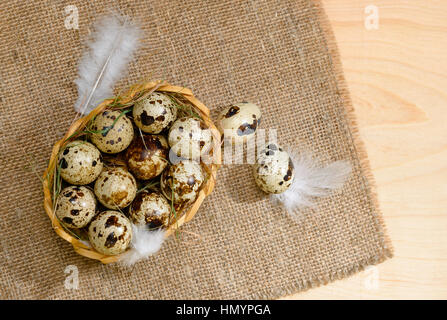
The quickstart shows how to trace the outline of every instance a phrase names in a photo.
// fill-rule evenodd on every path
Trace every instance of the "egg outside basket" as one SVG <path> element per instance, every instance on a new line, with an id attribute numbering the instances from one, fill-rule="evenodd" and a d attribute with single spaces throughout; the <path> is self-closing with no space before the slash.
<path id="1" fill-rule="evenodd" d="M 75 251 L 79 254 L 89 258 L 98 260 L 105 264 L 116 262 L 120 260 L 120 255 L 110 256 L 99 253 L 83 241 L 78 239 L 69 233 L 61 224 L 55 214 L 53 199 L 54 189 L 54 180 L 57 173 L 57 164 L 59 152 L 69 141 L 73 140 L 77 133 L 83 130 L 92 119 L 97 115 L 113 104 L 119 103 L 121 105 L 131 106 L 135 100 L 143 98 L 156 91 L 174 94 L 181 97 L 190 104 L 201 117 L 206 126 L 210 129 L 213 136 L 213 145 L 210 154 L 214 160 L 208 165 L 204 166 L 207 173 L 208 177 L 201 189 L 195 202 L 191 205 L 177 213 L 177 219 L 170 224 L 166 230 L 165 237 L 168 237 L 184 224 L 193 218 L 204 200 L 213 190 L 215 183 L 217 170 L 220 166 L 221 155 L 220 138 L 220 134 L 210 118 L 209 109 L 195 97 L 190 89 L 171 85 L 165 82 L 159 81 L 147 82 L 131 87 L 127 93 L 117 98 L 109 99 L 105 100 L 100 104 L 86 116 L 75 121 L 70 127 L 63 138 L 54 145 L 48 167 L 44 173 L 43 180 L 44 202 L 44 208 L 50 219 L 55 232 L 62 238 L 71 243 Z"/>

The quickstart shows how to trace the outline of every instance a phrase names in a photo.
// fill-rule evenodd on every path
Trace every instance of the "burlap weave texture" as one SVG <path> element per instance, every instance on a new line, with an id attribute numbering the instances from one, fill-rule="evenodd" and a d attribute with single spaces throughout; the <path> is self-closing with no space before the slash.
<path id="1" fill-rule="evenodd" d="M 320 7 L 314 1 L 218 1 L 93 1 L 0 1 L 0 56 L 1 66 L 0 103 L 0 161 L 1 165 L 0 222 L 0 298 L 124 298 L 275 298 L 352 274 L 367 265 L 383 261 L 391 252 L 372 188 L 366 156 L 358 138 L 333 39 Z M 174 84 L 187 87 L 216 114 L 217 110 L 233 102 L 248 100 L 260 105 L 263 113 L 262 128 L 276 128 L 280 144 L 292 146 L 299 145 L 317 154 L 323 162 L 345 159 L 353 164 L 353 174 L 344 188 L 329 198 L 319 201 L 316 208 L 303 210 L 301 220 L 293 219 L 283 210 L 272 205 L 263 193 L 256 188 L 249 165 L 224 166 L 219 172 L 215 191 L 206 200 L 192 222 L 184 226 L 180 238 L 171 237 L 156 256 L 130 270 L 111 265 L 105 266 L 76 254 L 69 245 L 54 233 L 42 207 L 41 183 L 29 167 L 41 174 L 45 169 L 52 145 L 68 127 L 74 117 L 73 104 L 77 96 L 75 84 L 77 62 L 84 48 L 83 42 L 93 22 L 110 8 L 116 8 L 139 20 L 144 30 L 144 43 L 126 78 L 117 86 L 123 88 L 144 78 L 165 79 Z M 64 7 L 75 5 L 79 13 L 79 30 L 66 29 Z M 64 269 L 73 264 L 79 272 L 79 286 L 77 290 L 66 289 Z"/>

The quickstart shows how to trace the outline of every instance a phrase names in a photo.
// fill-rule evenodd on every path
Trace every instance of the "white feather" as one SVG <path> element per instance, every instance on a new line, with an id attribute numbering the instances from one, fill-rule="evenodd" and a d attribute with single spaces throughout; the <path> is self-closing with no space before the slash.
<path id="1" fill-rule="evenodd" d="M 146 259 L 151 255 L 155 254 L 161 247 L 164 240 L 165 235 L 165 231 L 161 229 L 153 230 L 149 230 L 146 225 L 138 225 L 132 224 L 132 233 L 131 248 L 127 251 L 120 257 L 120 261 L 123 265 L 130 266 L 134 264 L 139 261 Z"/>
<path id="2" fill-rule="evenodd" d="M 337 161 L 322 167 L 309 153 L 300 153 L 293 150 L 288 152 L 294 164 L 295 175 L 291 186 L 284 192 L 280 194 L 272 194 L 271 198 L 275 203 L 279 203 L 283 205 L 289 213 L 293 214 L 298 208 L 313 206 L 313 200 L 317 197 L 323 197 L 327 196 L 334 190 L 342 187 L 351 172 L 351 166 L 349 162 L 345 161 Z"/>
<path id="3" fill-rule="evenodd" d="M 113 88 L 115 84 L 125 73 L 125 68 L 132 58 L 134 53 L 138 46 L 141 33 L 140 28 L 131 22 L 128 17 L 116 14 L 112 14 L 100 20 L 95 26 L 95 30 L 92 34 L 87 44 L 89 48 L 84 52 L 79 65 L 79 74 L 75 82 L 78 88 L 78 99 L 75 105 L 75 110 L 82 114 L 88 114 L 98 104 L 103 100 L 113 96 Z"/>

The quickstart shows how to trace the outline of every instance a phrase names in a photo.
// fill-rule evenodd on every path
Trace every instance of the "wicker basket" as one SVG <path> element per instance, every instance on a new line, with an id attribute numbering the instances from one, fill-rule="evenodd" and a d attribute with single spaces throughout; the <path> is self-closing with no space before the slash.
<path id="1" fill-rule="evenodd" d="M 134 99 L 143 95 L 148 95 L 154 91 L 170 93 L 174 93 L 180 95 L 193 106 L 196 112 L 200 114 L 204 122 L 210 129 L 214 138 L 213 143 L 212 154 L 214 159 L 213 163 L 206 166 L 208 178 L 202 187 L 196 200 L 191 206 L 182 210 L 178 213 L 178 219 L 172 222 L 166 230 L 165 236 L 168 237 L 184 224 L 193 218 L 203 201 L 213 190 L 215 183 L 217 170 L 220 166 L 221 155 L 220 142 L 220 134 L 210 118 L 209 110 L 205 105 L 195 98 L 191 90 L 182 87 L 174 86 L 162 81 L 147 82 L 133 86 L 128 92 L 119 98 L 120 104 L 131 104 Z M 91 119 L 103 111 L 112 103 L 116 102 L 116 99 L 106 99 L 86 116 L 75 121 L 68 130 L 64 137 L 54 145 L 48 167 L 45 172 L 43 177 L 44 207 L 52 223 L 53 228 L 58 235 L 65 240 L 71 243 L 75 251 L 79 254 L 89 258 L 98 260 L 105 264 L 116 262 L 120 259 L 120 255 L 110 256 L 99 253 L 82 241 L 72 236 L 60 223 L 55 214 L 52 197 L 53 183 L 59 152 L 75 133 L 84 129 Z"/>

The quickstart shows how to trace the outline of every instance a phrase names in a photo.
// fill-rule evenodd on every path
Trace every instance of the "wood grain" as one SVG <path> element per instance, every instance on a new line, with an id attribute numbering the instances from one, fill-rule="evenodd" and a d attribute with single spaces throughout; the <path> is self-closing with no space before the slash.
<path id="1" fill-rule="evenodd" d="M 288 299 L 447 299 L 447 75 L 447 35 L 447 1 L 423 0 L 368 0 L 322 0 L 338 44 L 345 75 L 357 117 L 361 136 L 365 143 L 377 185 L 379 200 L 395 252 L 394 258 L 347 279 L 285 298 Z M 379 11 L 379 28 L 370 30 L 365 27 L 365 7 L 375 5 Z"/>

